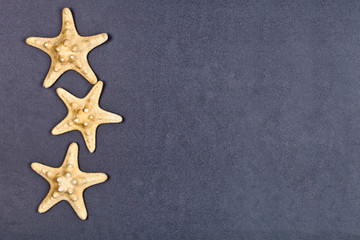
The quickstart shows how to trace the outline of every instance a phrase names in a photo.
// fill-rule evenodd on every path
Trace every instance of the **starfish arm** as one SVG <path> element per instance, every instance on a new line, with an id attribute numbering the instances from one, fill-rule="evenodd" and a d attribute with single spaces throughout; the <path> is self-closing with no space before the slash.
<path id="1" fill-rule="evenodd" d="M 85 178 L 86 178 L 86 182 L 81 186 L 85 189 L 93 185 L 99 184 L 105 182 L 108 178 L 108 176 L 104 173 L 86 173 Z"/>
<path id="2" fill-rule="evenodd" d="M 56 91 L 61 100 L 62 100 L 67 107 L 68 108 L 73 109 L 71 108 L 81 107 L 81 106 L 73 106 L 74 104 L 77 105 L 76 103 L 79 102 L 79 98 L 78 98 L 70 93 L 64 89 L 62 88 L 58 88 Z"/>
<path id="3" fill-rule="evenodd" d="M 83 37 L 81 38 L 85 41 L 84 42 L 88 43 L 88 44 L 87 48 L 89 52 L 90 51 L 96 47 L 102 44 L 108 40 L 108 34 L 106 33 L 103 33 L 95 35 L 91 36 Z"/>
<path id="4" fill-rule="evenodd" d="M 45 179 L 50 183 L 51 183 L 53 177 L 54 178 L 56 174 L 56 173 L 58 170 L 58 168 L 55 168 L 44 165 L 40 163 L 34 162 L 31 164 L 31 168 L 37 173 Z"/>
<path id="5" fill-rule="evenodd" d="M 98 104 L 103 87 L 103 83 L 102 81 L 98 81 L 92 88 L 88 94 L 87 94 L 85 98 L 94 103 L 98 105 Z"/>
<path id="6" fill-rule="evenodd" d="M 64 118 L 61 122 L 54 127 L 51 132 L 53 136 L 54 135 L 59 135 L 70 131 L 77 130 L 76 126 L 75 124 L 71 125 L 68 124 L 71 123 L 72 123 L 70 118 L 69 115 L 68 116 Z"/>
<path id="7" fill-rule="evenodd" d="M 105 33 L 98 34 L 93 36 L 88 36 L 84 37 L 79 35 L 77 31 L 71 10 L 68 8 L 64 8 L 62 12 L 62 28 L 60 34 L 56 37 L 52 38 L 30 37 L 26 39 L 26 43 L 30 45 L 38 48 L 46 52 L 51 58 L 52 62 L 51 67 L 44 81 L 43 86 L 47 88 L 51 87 L 62 74 L 68 70 L 74 70 L 78 72 L 88 80 L 91 84 L 95 84 L 97 82 L 97 78 L 87 61 L 87 54 L 93 49 L 108 40 L 108 35 Z"/>
<path id="8" fill-rule="evenodd" d="M 96 145 L 96 129 L 98 125 L 93 125 L 95 126 L 90 129 L 90 128 L 86 130 L 82 130 L 81 132 L 85 142 L 88 149 L 91 153 L 95 151 Z"/>
<path id="9" fill-rule="evenodd" d="M 97 82 L 97 78 L 95 74 L 90 66 L 87 61 L 85 61 L 81 69 L 74 69 L 79 73 L 92 84 L 95 84 Z"/>
<path id="10" fill-rule="evenodd" d="M 78 144 L 74 142 L 69 145 L 67 153 L 64 161 L 62 165 L 62 167 L 64 167 L 74 169 L 78 169 Z"/>
<path id="11" fill-rule="evenodd" d="M 48 88 L 52 86 L 64 72 L 68 70 L 69 69 L 63 68 L 62 68 L 61 64 L 58 64 L 56 60 L 57 59 L 52 58 L 51 65 L 47 75 L 44 80 L 43 82 L 43 86 L 46 88 Z"/>
<path id="12" fill-rule="evenodd" d="M 102 109 L 99 109 L 97 112 L 97 116 L 100 116 L 98 117 L 98 121 L 100 124 L 111 123 L 118 123 L 122 122 L 123 119 L 122 116 L 118 115 L 119 114 L 112 113 Z"/>
<path id="13" fill-rule="evenodd" d="M 75 201 L 69 201 L 69 203 L 72 207 L 79 218 L 83 220 L 86 220 L 87 216 L 87 211 L 83 197 L 83 195 L 82 193 L 77 195 L 80 197 Z"/>
<path id="14" fill-rule="evenodd" d="M 61 31 L 65 36 L 69 33 L 74 31 L 76 34 L 77 36 L 78 34 L 75 25 L 72 13 L 70 9 L 68 8 L 64 8 L 62 12 L 62 31 Z"/>
<path id="15" fill-rule="evenodd" d="M 51 56 L 51 50 L 53 46 L 53 43 L 56 38 L 52 38 L 34 37 L 29 37 L 26 39 L 26 43 L 31 46 L 35 47 L 45 52 L 50 56 Z"/>
<path id="16" fill-rule="evenodd" d="M 47 195 L 40 204 L 38 208 L 38 212 L 41 213 L 43 213 L 47 211 L 56 204 L 62 200 L 64 199 L 60 198 L 56 198 L 52 197 L 53 193 L 54 193 L 53 189 L 50 189 Z"/>

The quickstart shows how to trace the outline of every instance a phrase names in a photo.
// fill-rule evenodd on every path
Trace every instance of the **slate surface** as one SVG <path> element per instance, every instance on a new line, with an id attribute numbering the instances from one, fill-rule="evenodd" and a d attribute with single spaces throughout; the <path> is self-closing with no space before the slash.
<path id="1" fill-rule="evenodd" d="M 164 1 L 53 1 L 0 1 L 0 239 L 311 239 L 360 239 L 360 1 Z M 96 151 L 92 155 L 88 152 L 79 133 L 73 132 L 53 137 L 49 131 L 66 115 L 67 110 L 54 91 L 59 86 L 80 97 L 84 96 L 92 86 L 75 71 L 66 72 L 51 89 L 42 88 L 42 83 L 50 64 L 50 58 L 43 52 L 25 44 L 25 38 L 31 36 L 53 37 L 59 33 L 61 26 L 61 9 L 70 6 L 80 35 L 91 35 L 108 32 L 111 40 L 90 52 L 89 61 L 96 74 L 105 84 L 101 102 L 103 108 L 123 115 L 126 120 L 122 124 L 103 125 L 98 130 Z M 72 141 L 79 142 L 80 167 L 85 171 L 106 172 L 110 177 L 109 181 L 86 189 L 85 199 L 89 215 L 86 221 L 80 221 L 66 202 L 60 203 L 44 214 L 37 213 L 37 207 L 48 191 L 48 183 L 30 169 L 30 162 L 38 161 L 51 166 L 61 165 L 68 146 Z"/>

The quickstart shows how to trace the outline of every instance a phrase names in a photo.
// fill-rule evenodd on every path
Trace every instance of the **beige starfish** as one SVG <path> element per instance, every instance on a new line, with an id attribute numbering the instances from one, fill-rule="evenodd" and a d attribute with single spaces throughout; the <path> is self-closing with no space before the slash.
<path id="1" fill-rule="evenodd" d="M 47 195 L 39 206 L 38 211 L 40 213 L 44 213 L 57 203 L 63 200 L 68 201 L 78 216 L 84 221 L 87 217 L 87 212 L 83 197 L 83 193 L 85 189 L 93 185 L 105 182 L 108 178 L 106 174 L 102 173 L 85 173 L 80 170 L 78 164 L 78 145 L 75 143 L 71 143 L 69 147 L 63 164 L 58 168 L 51 167 L 35 162 L 31 164 L 32 169 L 48 181 L 50 185 L 50 189 Z"/>
<path id="2" fill-rule="evenodd" d="M 87 79 L 90 83 L 94 84 L 97 82 L 97 78 L 90 66 L 87 60 L 88 53 L 94 48 L 102 44 L 108 39 L 108 35 L 104 33 L 92 36 L 83 37 L 78 34 L 74 22 L 70 9 L 64 7 L 62 15 L 62 29 L 59 35 L 53 38 L 32 37 L 26 38 L 26 43 L 46 52 L 51 58 L 51 64 L 50 69 L 43 83 L 43 87 L 47 88 L 53 85 L 60 76 L 65 72 L 69 70 L 75 70 Z"/>
<path id="3" fill-rule="evenodd" d="M 121 116 L 104 110 L 100 108 L 99 103 L 99 99 L 102 91 L 103 85 L 103 81 L 98 81 L 93 87 L 87 95 L 87 96 L 81 99 L 74 96 L 65 90 L 61 88 L 57 88 L 57 93 L 66 105 L 68 109 L 68 115 L 57 125 L 52 129 L 52 134 L 57 135 L 74 130 L 80 131 L 90 152 L 94 152 L 96 145 L 96 131 L 97 127 L 101 124 L 110 123 L 118 123 L 123 121 Z"/>

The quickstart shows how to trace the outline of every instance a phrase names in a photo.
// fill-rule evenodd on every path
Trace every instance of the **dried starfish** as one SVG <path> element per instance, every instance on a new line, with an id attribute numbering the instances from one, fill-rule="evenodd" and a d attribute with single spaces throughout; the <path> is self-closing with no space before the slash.
<path id="1" fill-rule="evenodd" d="M 108 178 L 106 174 L 102 173 L 85 173 L 80 170 L 78 164 L 78 145 L 75 143 L 71 143 L 69 147 L 63 164 L 58 168 L 51 167 L 35 162 L 31 164 L 32 169 L 48 181 L 50 185 L 50 189 L 47 195 L 39 206 L 38 211 L 40 213 L 44 213 L 57 203 L 63 200 L 68 201 L 80 219 L 85 220 L 87 217 L 87 212 L 83 197 L 83 193 L 85 189 L 93 185 L 105 182 Z"/>
<path id="2" fill-rule="evenodd" d="M 56 89 L 58 94 L 68 108 L 68 114 L 58 125 L 53 128 L 52 133 L 54 135 L 58 135 L 70 131 L 77 130 L 81 132 L 88 148 L 90 152 L 94 152 L 96 145 L 96 131 L 97 127 L 101 124 L 110 123 L 118 123 L 123 121 L 121 116 L 104 110 L 100 108 L 99 103 L 99 99 L 102 91 L 103 85 L 103 81 L 98 81 L 93 87 L 87 95 L 87 96 L 81 99 L 76 97 L 65 90 L 61 88 Z"/>
<path id="3" fill-rule="evenodd" d="M 53 85 L 60 76 L 65 72 L 69 70 L 75 70 L 87 79 L 90 83 L 94 84 L 97 82 L 97 78 L 90 66 L 87 60 L 88 53 L 94 48 L 107 41 L 108 37 L 106 33 L 86 37 L 80 36 L 77 32 L 72 14 L 69 8 L 64 8 L 62 15 L 62 29 L 59 35 L 53 38 L 32 37 L 26 38 L 26 43 L 39 49 L 47 53 L 51 58 L 51 64 L 50 69 L 43 83 L 44 88 L 48 88 Z"/>

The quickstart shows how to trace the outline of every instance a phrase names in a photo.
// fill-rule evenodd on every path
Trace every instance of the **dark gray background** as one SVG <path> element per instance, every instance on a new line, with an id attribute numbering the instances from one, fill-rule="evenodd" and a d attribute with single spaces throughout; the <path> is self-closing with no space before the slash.
<path id="1" fill-rule="evenodd" d="M 148 0 L 138 1 L 14 1 L 0 0 L 0 239 L 296 239 L 360 239 L 360 1 L 152 1 Z M 51 89 L 42 88 L 42 83 L 50 64 L 50 58 L 43 52 L 25 44 L 25 38 L 31 36 L 55 37 L 61 29 L 61 9 L 68 6 L 73 12 L 80 35 L 92 35 L 105 32 L 111 36 L 109 41 L 95 49 L 89 54 L 89 61 L 95 73 L 105 84 L 101 102 L 103 108 L 125 116 L 125 121 L 120 124 L 104 125 L 98 128 L 96 152 L 90 155 L 78 131 L 52 137 L 50 131 L 68 112 L 54 91 L 61 86 L 80 98 L 84 96 L 92 86 L 75 71 L 66 72 Z M 106 172 L 110 177 L 108 182 L 91 187 L 84 193 L 89 219 L 81 222 L 66 202 L 60 203 L 44 214 L 37 213 L 37 208 L 48 190 L 47 182 L 29 168 L 35 160 L 54 167 L 61 164 L 71 141 L 79 142 L 79 157 L 82 170 L 90 172 Z"/>

